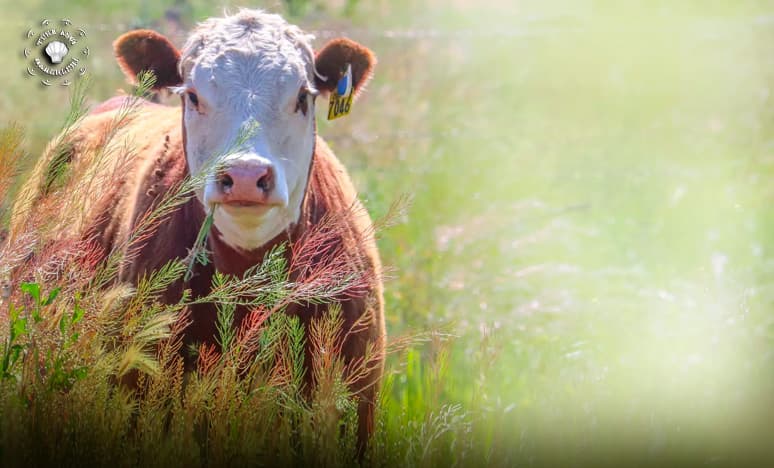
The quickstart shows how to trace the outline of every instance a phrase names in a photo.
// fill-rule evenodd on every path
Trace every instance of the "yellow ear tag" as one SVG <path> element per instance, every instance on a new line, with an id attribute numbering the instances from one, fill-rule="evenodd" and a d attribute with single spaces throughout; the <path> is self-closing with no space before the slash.
<path id="1" fill-rule="evenodd" d="M 336 88 L 330 95 L 328 114 L 328 120 L 333 120 L 347 115 L 350 113 L 353 97 L 352 75 L 351 66 L 348 63 L 346 72 L 339 81 Z"/>

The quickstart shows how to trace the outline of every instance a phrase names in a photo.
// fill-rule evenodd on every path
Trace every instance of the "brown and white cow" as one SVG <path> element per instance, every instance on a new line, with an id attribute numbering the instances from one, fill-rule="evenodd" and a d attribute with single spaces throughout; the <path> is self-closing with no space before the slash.
<path id="1" fill-rule="evenodd" d="M 362 358 L 368 345 L 382 349 L 385 335 L 380 261 L 373 236 L 371 220 L 362 214 L 356 193 L 347 172 L 315 130 L 315 96 L 330 93 L 349 65 L 352 72 L 352 83 L 356 94 L 370 78 L 376 59 L 368 49 L 348 39 L 333 39 L 315 54 L 310 43 L 312 38 L 277 15 L 254 10 L 241 10 L 234 15 L 206 20 L 193 30 L 181 52 L 163 36 L 150 30 L 132 31 L 118 38 L 114 45 L 118 62 L 131 82 L 143 70 L 152 70 L 157 78 L 155 89 L 171 88 L 181 95 L 182 107 L 172 107 L 146 102 L 103 146 L 124 98 L 114 98 L 100 105 L 69 135 L 68 158 L 75 167 L 92 164 L 96 154 L 123 155 L 91 171 L 109 175 L 111 184 L 96 184 L 84 205 L 81 225 L 68 227 L 98 241 L 105 253 L 123 244 L 145 214 L 186 177 L 208 167 L 207 161 L 231 145 L 245 124 L 256 120 L 258 127 L 238 151 L 227 154 L 192 199 L 168 216 L 119 271 L 119 281 L 132 283 L 171 260 L 188 256 L 208 210 L 214 209 L 214 223 L 208 238 L 213 263 L 206 266 L 198 265 L 190 283 L 177 282 L 166 291 L 165 301 L 177 301 L 186 287 L 196 296 L 208 293 L 215 270 L 238 276 L 262 261 L 265 253 L 279 243 L 296 241 L 328 215 L 339 213 L 345 220 L 335 239 L 354 263 L 368 273 L 367 294 L 343 294 L 341 300 L 345 329 L 365 316 L 368 324 L 347 335 L 343 348 L 346 361 Z M 359 441 L 362 445 L 372 430 L 375 396 L 383 368 L 380 350 L 375 367 L 353 387 L 359 398 Z M 194 307 L 190 315 L 192 323 L 185 331 L 185 342 L 213 343 L 216 335 L 216 307 L 207 304 Z M 287 309 L 306 325 L 325 310 L 323 306 L 296 303 Z M 38 191 L 53 156 L 50 151 L 38 164 L 26 186 Z M 17 207 L 17 218 L 23 217 L 24 207 Z M 121 145 L 130 145 L 130 151 L 122 151 Z M 35 200 L 35 193 L 22 199 Z"/>

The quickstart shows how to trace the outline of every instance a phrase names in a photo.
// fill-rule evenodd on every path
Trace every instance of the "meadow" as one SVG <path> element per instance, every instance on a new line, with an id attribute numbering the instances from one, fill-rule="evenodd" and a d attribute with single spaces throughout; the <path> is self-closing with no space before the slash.
<path id="1" fill-rule="evenodd" d="M 348 118 L 327 123 L 318 110 L 319 130 L 348 168 L 371 215 L 383 218 L 398 199 L 411 199 L 380 235 L 379 245 L 388 273 L 385 292 L 388 333 L 392 342 L 374 439 L 364 463 L 375 466 L 765 466 L 774 463 L 774 212 L 770 204 L 774 198 L 774 5 L 763 0 L 619 2 L 607 1 L 362 1 L 249 3 L 279 12 L 317 35 L 316 46 L 332 35 L 344 34 L 372 48 L 380 60 L 374 78 Z M 325 394 L 308 407 L 298 398 L 295 373 L 279 383 L 272 380 L 271 356 L 293 356 L 300 330 L 281 317 L 265 324 L 260 392 L 237 380 L 226 351 L 185 388 L 173 360 L 133 352 L 163 340 L 180 310 L 153 308 L 154 289 L 94 291 L 88 278 L 76 277 L 70 284 L 38 272 L 34 283 L 13 285 L 0 316 L 3 373 L 0 386 L 0 463 L 4 466 L 65 464 L 220 466 L 243 464 L 345 466 L 354 464 L 351 433 L 318 429 L 352 421 L 345 397 Z M 131 27 L 155 27 L 181 42 L 185 29 L 223 8 L 207 1 L 32 0 L 22 5 L 0 0 L 0 41 L 4 46 L 0 83 L 0 189 L 3 225 L 8 222 L 14 195 L 34 161 L 68 116 L 71 89 L 41 87 L 24 75 L 21 45 L 27 28 L 43 17 L 67 17 L 86 28 L 92 49 L 86 104 L 94 104 L 127 87 L 112 57 L 109 42 Z M 110 379 L 128 360 L 147 372 L 156 399 L 144 404 L 117 390 Z M 29 363 L 38 348 L 47 364 L 43 377 Z M 127 342 L 118 345 L 105 330 L 118 328 Z M 345 410 L 342 421 L 330 419 L 330 406 Z M 0 265 L 14 262 L 6 247 Z M 268 262 L 266 276 L 282 267 Z"/>

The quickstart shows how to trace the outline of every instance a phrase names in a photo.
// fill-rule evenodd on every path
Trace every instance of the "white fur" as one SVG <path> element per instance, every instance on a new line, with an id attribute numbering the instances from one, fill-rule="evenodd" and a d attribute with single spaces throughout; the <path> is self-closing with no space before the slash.
<path id="1" fill-rule="evenodd" d="M 299 89 L 304 86 L 314 93 L 314 56 L 310 44 L 312 37 L 278 16 L 260 11 L 243 9 L 234 15 L 209 19 L 197 26 L 188 39 L 181 54 L 180 71 L 184 81 L 181 91 L 195 90 L 199 100 L 199 112 L 187 101 L 184 119 L 187 142 L 186 149 L 189 167 L 195 175 L 213 159 L 231 147 L 244 125 L 252 120 L 258 121 L 258 128 L 238 152 L 225 156 L 227 164 L 243 164 L 252 161 L 269 162 L 274 169 L 276 195 L 283 202 L 261 215 L 230 212 L 219 205 L 215 211 L 214 222 L 226 244 L 245 250 L 255 249 L 273 238 L 298 219 L 313 149 L 315 136 L 313 99 L 309 98 L 307 115 L 295 111 Z M 217 188 L 211 173 L 204 188 L 197 192 L 197 198 L 208 208 L 211 203 L 211 196 Z"/>

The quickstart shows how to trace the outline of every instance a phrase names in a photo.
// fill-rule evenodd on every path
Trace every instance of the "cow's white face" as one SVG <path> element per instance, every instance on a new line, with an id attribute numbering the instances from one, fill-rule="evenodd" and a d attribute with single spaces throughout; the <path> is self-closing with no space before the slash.
<path id="1" fill-rule="evenodd" d="M 206 184 L 196 195 L 207 209 L 214 208 L 214 223 L 228 244 L 245 250 L 257 248 L 274 237 L 298 218 L 313 152 L 315 137 L 314 106 L 314 58 L 308 36 L 276 15 L 245 10 L 234 16 L 206 20 L 191 34 L 182 53 L 179 70 L 184 83 L 179 89 L 185 100 L 184 119 L 188 165 L 193 175 L 208 169 Z M 234 141 L 249 134 L 244 145 L 234 152 Z"/>
<path id="2" fill-rule="evenodd" d="M 193 175 L 206 175 L 206 184 L 195 194 L 206 209 L 214 208 L 214 224 L 226 243 L 243 250 L 250 250 L 260 247 L 297 221 L 304 196 L 315 142 L 314 97 L 318 92 L 331 93 L 346 70 L 352 71 L 352 88 L 356 95 L 370 77 L 376 60 L 371 51 L 354 41 L 343 38 L 331 39 L 315 56 L 310 43 L 312 38 L 278 16 L 255 10 L 241 10 L 235 15 L 205 20 L 193 30 L 181 53 L 167 38 L 151 30 L 137 30 L 124 34 L 115 41 L 114 48 L 119 64 L 130 81 L 136 83 L 136 76 L 144 70 L 152 70 L 157 78 L 154 89 L 171 88 L 180 92 L 184 106 L 183 124 L 188 168 Z M 235 152 L 234 144 L 246 131 L 249 136 Z"/>

